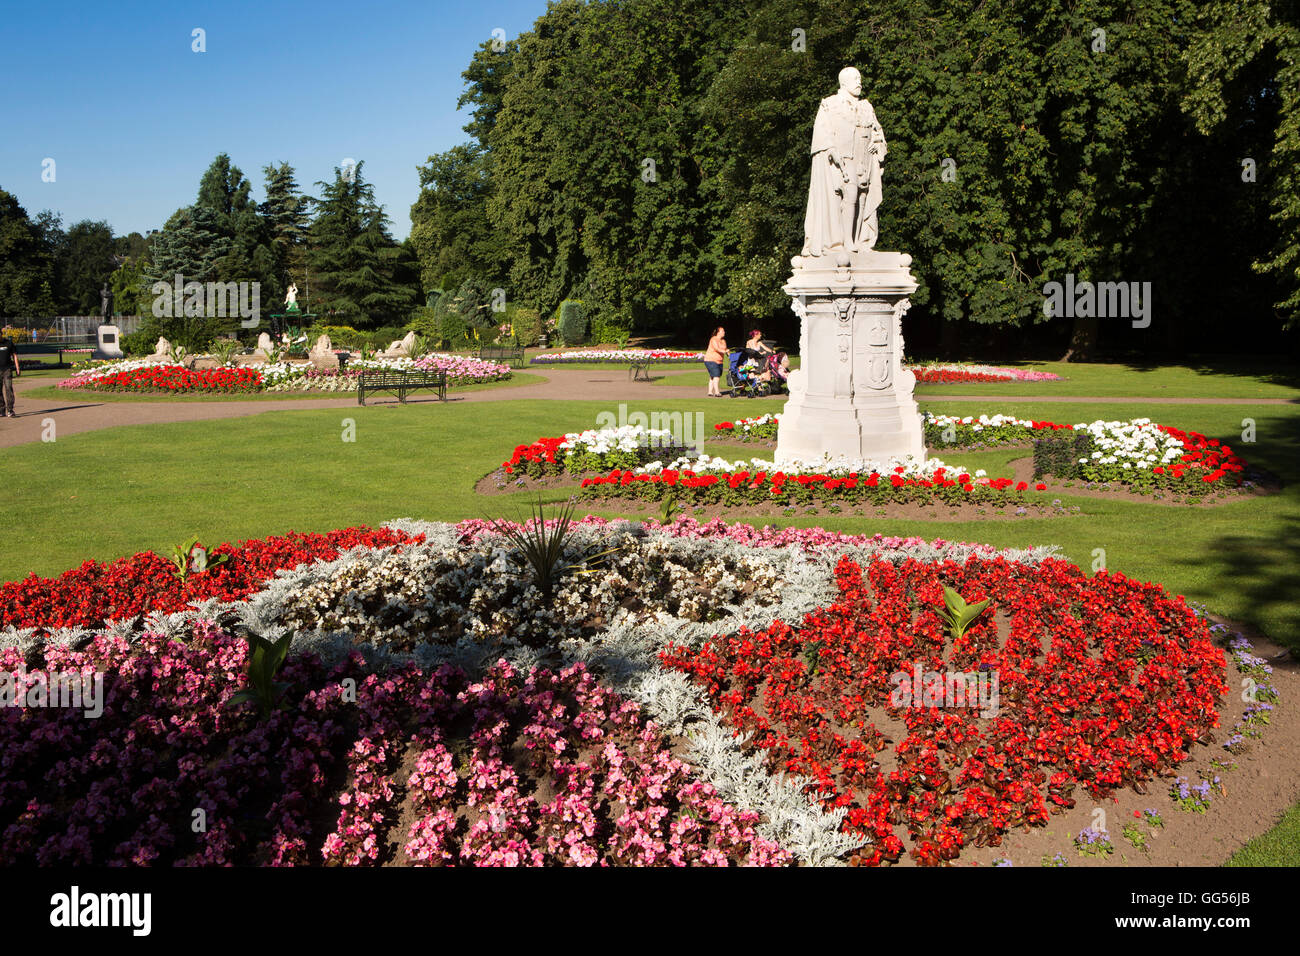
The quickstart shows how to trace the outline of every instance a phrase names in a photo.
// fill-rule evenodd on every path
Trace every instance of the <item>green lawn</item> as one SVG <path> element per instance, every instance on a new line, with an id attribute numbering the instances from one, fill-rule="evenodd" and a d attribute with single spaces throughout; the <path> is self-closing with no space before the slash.
<path id="1" fill-rule="evenodd" d="M 1300 866 L 1300 804 L 1289 809 L 1278 824 L 1271 830 L 1253 839 L 1233 855 L 1224 865 L 1232 867 L 1285 866 Z"/>

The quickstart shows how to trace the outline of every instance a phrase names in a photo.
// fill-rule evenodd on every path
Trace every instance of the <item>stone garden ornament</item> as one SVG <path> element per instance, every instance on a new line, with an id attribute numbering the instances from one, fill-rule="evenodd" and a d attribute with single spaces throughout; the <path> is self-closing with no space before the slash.
<path id="1" fill-rule="evenodd" d="M 789 375 L 790 394 L 779 430 L 776 460 L 782 464 L 844 458 L 882 462 L 892 458 L 924 459 L 923 429 L 913 394 L 915 376 L 903 367 L 902 319 L 917 284 L 909 269 L 910 255 L 876 250 L 878 208 L 882 199 L 882 169 L 887 143 L 872 106 L 861 95 L 861 74 L 849 66 L 839 73 L 839 92 L 822 100 L 813 126 L 811 168 L 802 254 L 791 259 L 793 272 L 784 289 L 801 321 L 800 368 Z"/>

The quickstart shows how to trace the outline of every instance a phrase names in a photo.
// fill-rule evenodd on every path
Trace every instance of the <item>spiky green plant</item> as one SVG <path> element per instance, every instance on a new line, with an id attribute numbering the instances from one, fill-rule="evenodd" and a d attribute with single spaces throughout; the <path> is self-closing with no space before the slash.
<path id="1" fill-rule="evenodd" d="M 510 557 L 520 575 L 529 577 L 547 601 L 553 598 L 556 587 L 565 576 L 595 573 L 594 565 L 602 558 L 617 552 L 620 548 L 611 548 L 598 552 L 576 553 L 570 542 L 575 530 L 573 516 L 575 504 L 572 500 L 565 503 L 548 526 L 544 507 L 540 495 L 535 505 L 530 506 L 530 518 L 514 523 L 496 519 L 491 522 L 494 529 L 509 541 L 511 546 Z"/>
<path id="2" fill-rule="evenodd" d="M 235 354 L 242 350 L 242 344 L 236 339 L 218 339 L 213 343 L 211 350 L 214 357 L 224 366 L 230 365 Z"/>

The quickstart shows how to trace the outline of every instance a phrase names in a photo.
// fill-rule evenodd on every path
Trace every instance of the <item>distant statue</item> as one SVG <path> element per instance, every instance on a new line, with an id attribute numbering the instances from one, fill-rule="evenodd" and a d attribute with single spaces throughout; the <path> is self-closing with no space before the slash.
<path id="1" fill-rule="evenodd" d="M 805 224 L 804 256 L 836 255 L 838 259 L 856 251 L 873 249 L 878 236 L 877 209 L 881 200 L 881 170 L 886 151 L 885 139 L 870 102 L 860 98 L 862 87 L 861 74 L 856 68 L 848 67 L 839 73 L 840 88 L 836 94 L 822 100 L 816 117 L 811 146 L 812 168 Z"/>
<path id="2" fill-rule="evenodd" d="M 111 319 L 114 313 L 114 294 L 106 281 L 101 288 L 101 317 L 106 321 Z"/>
<path id="3" fill-rule="evenodd" d="M 286 311 L 293 312 L 300 311 L 296 300 L 298 291 L 295 283 L 291 283 L 286 294 L 285 303 Z"/>

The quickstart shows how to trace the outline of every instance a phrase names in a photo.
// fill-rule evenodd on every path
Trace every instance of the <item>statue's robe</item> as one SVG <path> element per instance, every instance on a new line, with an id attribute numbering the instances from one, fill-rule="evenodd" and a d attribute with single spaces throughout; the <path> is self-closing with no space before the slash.
<path id="1" fill-rule="evenodd" d="M 886 149 L 885 140 L 870 103 L 843 92 L 822 100 L 815 121 L 811 147 L 812 163 L 808 203 L 806 208 L 804 256 L 820 256 L 837 247 L 849 251 L 873 246 L 878 232 L 875 213 L 881 199 L 881 165 Z M 831 159 L 832 155 L 839 159 L 838 167 Z"/>

